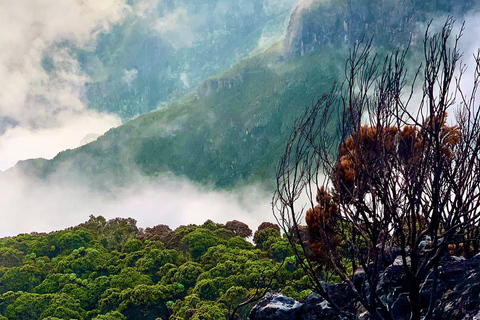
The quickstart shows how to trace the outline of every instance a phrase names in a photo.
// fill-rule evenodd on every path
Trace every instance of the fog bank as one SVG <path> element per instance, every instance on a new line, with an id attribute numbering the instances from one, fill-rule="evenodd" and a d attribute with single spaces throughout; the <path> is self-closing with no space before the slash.
<path id="1" fill-rule="evenodd" d="M 215 191 L 209 188 L 200 186 L 187 180 L 172 176 L 165 176 L 152 183 L 142 183 L 126 188 L 114 190 L 106 194 L 99 194 L 70 181 L 45 181 L 12 172 L 0 174 L 0 207 L 3 213 L 0 228 L 0 236 L 15 235 L 19 233 L 46 232 L 63 229 L 87 221 L 90 214 L 103 216 L 108 219 L 118 217 L 131 217 L 137 220 L 140 227 L 149 227 L 159 224 L 169 225 L 172 229 L 180 225 L 191 224 L 200 224 L 209 219 L 221 223 L 235 219 L 245 222 L 254 230 L 262 221 L 273 221 L 270 204 L 271 194 L 265 191 L 259 186 L 248 186 L 229 191 Z"/>

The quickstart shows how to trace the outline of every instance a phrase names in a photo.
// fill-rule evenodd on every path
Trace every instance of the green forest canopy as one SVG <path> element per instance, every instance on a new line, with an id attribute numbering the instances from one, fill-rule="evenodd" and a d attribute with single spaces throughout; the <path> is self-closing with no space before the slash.
<path id="1" fill-rule="evenodd" d="M 118 218 L 107 221 L 101 216 L 91 216 L 87 222 L 75 227 L 57 232 L 24 234 L 0 239 L 0 319 L 110 319 L 228 319 L 238 304 L 246 300 L 273 278 L 271 288 L 297 298 L 305 297 L 309 292 L 303 273 L 297 266 L 287 239 L 281 236 L 278 226 L 264 222 L 255 233 L 252 244 L 243 237 L 253 234 L 247 225 L 235 220 L 223 225 L 208 220 L 202 225 L 181 226 L 173 231 L 167 226 L 161 225 L 143 230 L 137 227 L 135 220 Z M 236 319 L 246 319 L 255 301 L 236 311 Z"/>

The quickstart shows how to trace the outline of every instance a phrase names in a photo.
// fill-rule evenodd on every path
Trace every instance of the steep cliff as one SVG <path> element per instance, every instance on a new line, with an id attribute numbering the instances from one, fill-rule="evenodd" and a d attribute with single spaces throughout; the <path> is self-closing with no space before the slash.
<path id="1" fill-rule="evenodd" d="M 303 0 L 292 14 L 284 43 L 284 55 L 288 58 L 300 56 L 326 45 L 339 45 L 344 44 L 351 45 L 364 37 L 376 39 L 376 43 L 388 46 L 398 46 L 405 45 L 411 37 L 417 37 L 417 22 L 425 22 L 439 15 L 451 15 L 460 20 L 464 13 L 472 9 L 477 1 L 473 0 L 458 1 L 452 0 L 430 0 L 424 1 L 410 0 Z"/>

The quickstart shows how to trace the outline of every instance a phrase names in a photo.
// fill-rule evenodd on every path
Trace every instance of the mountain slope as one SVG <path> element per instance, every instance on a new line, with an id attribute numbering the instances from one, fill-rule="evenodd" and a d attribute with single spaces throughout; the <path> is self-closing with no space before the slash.
<path id="1" fill-rule="evenodd" d="M 444 13 L 443 4 L 437 1 L 431 12 L 416 10 L 414 16 L 407 15 L 412 11 L 407 9 L 404 18 L 410 21 L 400 28 L 388 27 L 392 21 L 375 27 L 363 23 L 368 14 L 349 16 L 344 2 L 307 1 L 299 6 L 291 18 L 286 40 L 275 45 L 265 52 L 239 63 L 227 72 L 204 81 L 197 90 L 183 97 L 165 109 L 142 116 L 118 128 L 111 130 L 94 142 L 76 150 L 65 151 L 50 161 L 37 160 L 20 163 L 18 169 L 43 177 L 49 176 L 74 178 L 99 188 L 128 184 L 147 177 L 169 172 L 203 183 L 212 183 L 218 187 L 227 187 L 246 182 L 263 181 L 270 185 L 273 181 L 275 164 L 284 150 L 284 144 L 295 118 L 327 91 L 335 80 L 342 77 L 344 62 L 348 55 L 348 48 L 353 39 L 374 33 L 382 40 L 375 43 L 378 52 L 404 42 L 415 31 L 416 23 L 437 10 Z M 347 33 L 322 38 L 324 30 L 337 28 L 338 22 Z M 404 0 L 390 1 L 398 7 L 411 2 Z M 335 18 L 328 19 L 320 19 L 329 13 Z M 467 10 L 470 6 L 464 5 L 459 10 Z M 393 15 L 404 11 L 393 10 Z M 371 5 L 366 6 L 367 10 L 373 10 Z M 452 7 L 445 6 L 448 13 Z M 359 26 L 353 31 L 350 26 Z"/>
<path id="2" fill-rule="evenodd" d="M 149 176 L 168 171 L 202 182 L 211 182 L 221 187 L 230 186 L 240 181 L 271 178 L 274 167 L 272 161 L 281 155 L 285 139 L 290 132 L 293 120 L 308 106 L 312 104 L 318 94 L 328 89 L 334 79 L 334 75 L 340 71 L 337 66 L 344 60 L 335 49 L 329 48 L 304 57 L 286 61 L 282 59 L 280 43 L 277 46 L 262 54 L 244 61 L 228 72 L 204 82 L 196 92 L 190 94 L 168 108 L 142 116 L 118 128 L 111 130 L 94 142 L 78 149 L 63 152 L 50 161 L 22 162 L 19 167 L 31 169 L 36 166 L 37 175 L 48 176 L 58 169 L 66 175 L 90 181 L 94 180 L 94 185 L 105 187 L 105 181 L 123 185 L 125 179 L 133 179 L 131 174 L 136 173 Z"/>
<path id="3" fill-rule="evenodd" d="M 324 0 L 308 0 L 300 3 L 291 16 L 284 44 L 284 53 L 286 57 L 300 56 L 317 49 L 328 43 L 344 43 L 352 47 L 358 39 L 369 38 L 375 38 L 377 45 L 392 47 L 404 46 L 412 38 L 413 43 L 422 39 L 426 22 L 436 18 L 436 22 L 443 23 L 442 16 L 451 15 L 460 21 L 465 13 L 478 7 L 478 1 L 472 0 L 457 1 L 453 0 L 353 0 L 338 0 L 334 1 Z"/>
<path id="4" fill-rule="evenodd" d="M 87 83 L 86 96 L 90 108 L 117 114 L 127 119 L 149 112 L 194 89 L 206 78 L 224 71 L 240 60 L 250 56 L 258 49 L 281 39 L 289 13 L 298 0 L 284 0 L 274 5 L 272 0 L 192 0 L 151 1 L 133 0 L 130 5 L 131 12 L 121 24 L 114 26 L 111 32 L 100 35 L 95 48 L 78 50 L 77 56 L 82 68 L 88 75 L 91 81 Z"/>

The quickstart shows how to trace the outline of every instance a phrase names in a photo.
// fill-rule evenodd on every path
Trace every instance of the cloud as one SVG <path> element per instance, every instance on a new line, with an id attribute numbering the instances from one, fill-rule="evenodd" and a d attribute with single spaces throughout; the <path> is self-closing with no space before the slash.
<path id="1" fill-rule="evenodd" d="M 259 14 L 255 5 L 255 1 L 245 1 L 240 4 L 231 1 L 219 0 L 215 3 L 215 8 L 211 9 L 206 6 L 201 6 L 184 3 L 172 9 L 167 3 L 156 0 L 150 2 L 140 1 L 134 6 L 134 10 L 140 17 L 152 20 L 153 27 L 163 39 L 167 41 L 176 49 L 191 47 L 200 41 L 213 39 L 219 34 L 229 32 L 230 27 L 228 25 L 232 19 L 244 19 Z M 259 46 L 263 49 L 281 39 L 285 32 L 289 13 L 300 0 L 262 0 L 262 7 L 265 25 L 259 40 Z M 275 19 L 275 17 L 284 17 L 284 19 Z M 251 54 L 255 54 L 259 51 L 255 51 Z M 234 37 L 239 35 L 231 35 Z"/>
<path id="2" fill-rule="evenodd" d="M 263 8 L 266 14 L 269 15 L 274 15 L 281 14 L 285 12 L 289 12 L 299 4 L 300 0 L 264 0 L 263 3 Z"/>
<path id="3" fill-rule="evenodd" d="M 190 87 L 190 84 L 188 74 L 185 72 L 184 72 L 180 74 L 180 79 L 185 87 Z"/>
<path id="4" fill-rule="evenodd" d="M 0 236 L 15 235 L 19 233 L 44 232 L 63 229 L 87 221 L 90 214 L 102 215 L 108 219 L 116 217 L 131 217 L 137 220 L 140 227 L 147 227 L 159 224 L 167 224 L 172 228 L 190 223 L 200 224 L 209 219 L 221 223 L 235 219 L 246 223 L 254 230 L 262 221 L 273 221 L 270 205 L 271 195 L 258 186 L 249 186 L 230 191 L 217 191 L 191 183 L 187 180 L 171 176 L 162 177 L 154 184 L 143 183 L 123 189 L 115 190 L 108 194 L 97 193 L 70 181 L 45 181 L 26 176 L 12 171 L 0 174 L 0 206 L 5 213 L 0 226 Z"/>
<path id="5" fill-rule="evenodd" d="M 138 17 L 142 19 L 145 19 L 154 20 L 158 18 L 158 6 L 163 2 L 160 0 L 137 0 L 133 6 L 133 13 Z"/>
<path id="6" fill-rule="evenodd" d="M 0 134 L 0 146 L 3 155 L 7 154 L 9 159 L 22 154 L 17 160 L 41 156 L 41 146 L 29 149 L 38 142 L 48 142 L 47 150 L 54 149 L 56 141 L 61 141 L 54 153 L 50 150 L 49 154 L 57 153 L 67 147 L 73 148 L 78 146 L 77 134 L 71 132 L 60 137 L 54 135 L 45 140 L 45 136 L 52 132 L 67 133 L 69 124 L 83 122 L 87 125 L 93 122 L 97 125 L 93 128 L 82 127 L 82 135 L 101 129 L 98 133 L 102 133 L 113 125 L 119 125 L 119 119 L 112 120 L 112 116 L 88 110 L 83 93 L 85 84 L 90 80 L 81 70 L 72 49 L 77 48 L 89 48 L 93 46 L 98 35 L 103 32 L 108 32 L 113 24 L 121 22 L 130 9 L 123 0 L 84 0 L 80 1 L 70 0 L 0 1 L 0 30 L 5 31 L 0 33 L 0 120 Z M 12 141 L 25 142 L 22 152 L 18 152 L 19 146 L 14 147 L 18 150 L 5 149 Z M 0 170 L 7 169 L 2 162 Z M 43 137 L 36 137 L 39 132 Z M 67 142 L 68 137 L 73 138 Z"/>
<path id="7" fill-rule="evenodd" d="M 124 70 L 124 74 L 122 78 L 122 79 L 129 88 L 131 86 L 133 81 L 137 78 L 138 74 L 138 70 L 136 69 L 132 69 L 130 70 Z"/>
<path id="8" fill-rule="evenodd" d="M 455 20 L 448 45 L 451 49 L 454 46 L 456 38 L 460 33 L 463 35 L 459 38 L 457 50 L 463 55 L 456 67 L 454 78 L 449 89 L 451 95 L 456 98 L 455 103 L 448 113 L 448 120 L 453 124 L 455 120 L 455 112 L 456 108 L 461 106 L 462 101 L 457 88 L 456 80 L 459 78 L 461 69 L 464 73 L 461 78 L 460 87 L 467 100 L 472 94 L 475 72 L 477 66 L 474 57 L 479 51 L 480 47 L 480 39 L 478 35 L 480 32 L 480 10 L 474 9 L 465 14 L 453 16 Z M 440 33 L 450 15 L 444 14 L 438 14 L 432 21 L 429 30 L 431 36 L 437 33 Z M 421 87 L 423 83 L 417 80 L 417 86 L 410 105 L 410 111 L 417 111 L 422 99 L 423 91 Z M 415 43 L 423 40 L 424 34 L 429 22 L 417 23 L 416 30 Z M 476 99 L 480 98 L 480 92 L 476 92 Z M 410 70 L 416 70 L 417 66 L 411 67 Z M 462 25 L 465 26 L 461 33 Z M 434 89 L 438 92 L 438 86 Z M 425 109 L 425 115 L 429 112 Z"/>
<path id="9" fill-rule="evenodd" d="M 191 46 L 199 39 L 201 32 L 206 23 L 206 16 L 189 12 L 186 7 L 179 7 L 157 19 L 154 28 L 164 40 L 168 41 L 172 46 L 173 48 L 178 49 Z"/>
<path id="10" fill-rule="evenodd" d="M 480 11 L 478 9 L 469 13 L 464 17 L 465 27 L 462 38 L 460 40 L 459 45 L 459 49 L 463 54 L 462 61 L 466 66 L 466 71 L 462 80 L 462 89 L 466 93 L 471 93 L 473 88 L 473 83 L 476 67 L 476 63 L 474 57 L 480 50 L 480 39 L 478 35 L 480 34 Z M 456 23 L 457 30 L 454 31 L 454 34 L 458 33 L 461 23 L 460 21 Z M 479 98 L 477 92 L 477 99 Z"/>
<path id="11" fill-rule="evenodd" d="M 61 151 L 79 146 L 85 144 L 85 137 L 96 135 L 97 138 L 99 133 L 103 133 L 113 127 L 120 125 L 120 121 L 118 117 L 109 115 L 103 115 L 91 110 L 87 110 L 77 113 L 71 109 L 63 112 L 56 117 L 57 125 L 53 127 L 43 127 L 34 129 L 18 126 L 8 129 L 0 138 L 0 169 L 6 169 L 15 165 L 18 160 L 39 157 L 47 159 L 51 159 Z"/>

